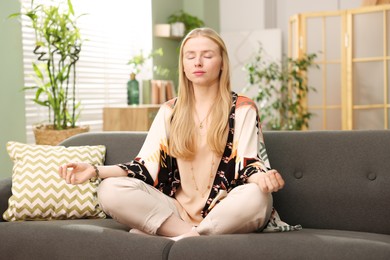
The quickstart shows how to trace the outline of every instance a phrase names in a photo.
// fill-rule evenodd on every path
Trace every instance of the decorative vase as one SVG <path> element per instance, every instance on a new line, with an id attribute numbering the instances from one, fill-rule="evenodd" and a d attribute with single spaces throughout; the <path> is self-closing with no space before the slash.
<path id="1" fill-rule="evenodd" d="M 139 103 L 139 82 L 136 80 L 134 72 L 130 74 L 130 79 L 127 83 L 127 104 L 130 105 L 138 105 Z"/>
<path id="2" fill-rule="evenodd" d="M 61 130 L 56 130 L 53 125 L 34 125 L 33 128 L 36 144 L 43 145 L 57 145 L 66 139 L 77 134 L 83 133 L 89 131 L 89 126 L 83 126 Z"/>

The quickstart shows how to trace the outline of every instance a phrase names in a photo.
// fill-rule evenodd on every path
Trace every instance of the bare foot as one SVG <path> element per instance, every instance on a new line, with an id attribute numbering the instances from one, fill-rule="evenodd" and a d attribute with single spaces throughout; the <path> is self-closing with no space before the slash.
<path id="1" fill-rule="evenodd" d="M 193 227 L 190 232 L 188 232 L 179 236 L 173 237 L 165 237 L 172 240 L 177 241 L 184 238 L 189 237 L 199 236 L 201 235 L 197 232 L 195 227 Z M 133 229 L 130 230 L 129 233 L 145 235 L 149 235 L 152 236 L 152 234 L 147 233 L 141 230 L 133 228 Z M 165 236 L 160 236 L 163 237 Z"/>
<path id="2" fill-rule="evenodd" d="M 171 240 L 177 241 L 184 238 L 189 237 L 200 236 L 200 234 L 196 231 L 196 227 L 193 227 L 190 232 L 188 232 L 179 236 L 174 237 L 170 237 Z"/>
<path id="3" fill-rule="evenodd" d="M 145 232 L 138 229 L 133 228 L 133 229 L 130 230 L 129 233 L 137 234 L 148 235 L 152 235 L 150 234 Z"/>

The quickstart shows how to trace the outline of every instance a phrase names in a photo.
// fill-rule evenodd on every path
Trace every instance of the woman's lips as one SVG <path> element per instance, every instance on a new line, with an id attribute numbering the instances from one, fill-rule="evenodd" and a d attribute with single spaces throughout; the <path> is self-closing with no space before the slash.
<path id="1" fill-rule="evenodd" d="M 197 76 L 201 76 L 206 73 L 205 72 L 205 71 L 196 71 L 192 73 Z"/>

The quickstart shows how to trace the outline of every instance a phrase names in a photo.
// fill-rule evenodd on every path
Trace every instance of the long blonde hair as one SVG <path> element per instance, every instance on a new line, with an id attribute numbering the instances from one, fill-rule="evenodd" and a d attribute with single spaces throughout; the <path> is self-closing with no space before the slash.
<path id="1" fill-rule="evenodd" d="M 226 140 L 228 132 L 228 122 L 232 101 L 231 94 L 230 71 L 229 60 L 226 47 L 220 36 L 213 30 L 209 28 L 197 28 L 188 33 L 181 43 L 179 58 L 179 70 L 178 97 L 172 114 L 169 138 L 169 152 L 173 157 L 185 159 L 191 159 L 195 156 L 197 147 L 197 134 L 193 116 L 195 107 L 195 97 L 192 82 L 186 77 L 183 66 L 183 47 L 189 39 L 200 36 L 209 38 L 218 45 L 221 53 L 222 61 L 222 68 L 219 78 L 219 85 L 217 97 L 215 103 L 210 110 L 211 122 L 208 128 L 207 137 L 207 142 L 212 151 L 219 155 L 223 154 L 226 144 Z"/>

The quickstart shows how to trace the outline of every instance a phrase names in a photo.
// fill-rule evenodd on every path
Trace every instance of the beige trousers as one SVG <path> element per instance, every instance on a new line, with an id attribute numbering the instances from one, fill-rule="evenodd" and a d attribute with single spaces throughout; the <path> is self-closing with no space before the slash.
<path id="1" fill-rule="evenodd" d="M 99 202 L 104 211 L 114 219 L 130 228 L 135 228 L 151 234 L 155 234 L 160 226 L 173 214 L 181 218 L 174 199 L 169 197 L 153 187 L 135 178 L 123 177 L 106 178 L 99 186 L 98 193 Z M 269 193 L 263 193 L 256 184 L 245 184 L 235 188 L 228 193 L 227 197 L 214 207 L 206 217 L 196 228 L 197 232 L 202 235 L 245 233 L 253 232 L 264 227 L 268 220 L 271 213 L 272 205 L 272 195 Z"/>

